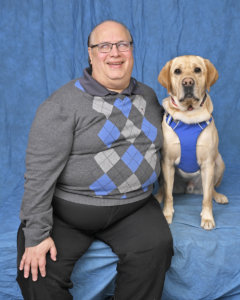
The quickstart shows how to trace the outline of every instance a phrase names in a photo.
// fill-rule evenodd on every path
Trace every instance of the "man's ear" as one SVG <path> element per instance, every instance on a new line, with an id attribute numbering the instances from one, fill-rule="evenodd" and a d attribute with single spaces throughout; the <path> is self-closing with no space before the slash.
<path id="1" fill-rule="evenodd" d="M 172 62 L 172 60 L 171 60 L 167 62 L 165 66 L 164 66 L 160 72 L 158 77 L 158 81 L 159 81 L 161 85 L 167 89 L 168 93 L 170 93 L 171 89 L 171 82 L 170 73 L 170 69 Z"/>
<path id="2" fill-rule="evenodd" d="M 217 81 L 218 77 L 218 72 L 215 67 L 208 59 L 204 59 L 204 60 L 207 70 L 206 86 L 208 91 L 210 91 L 210 87 Z"/>
<path id="3" fill-rule="evenodd" d="M 88 59 L 89 64 L 91 64 L 92 60 L 92 50 L 91 52 L 92 48 L 88 47 L 88 56 L 89 54 Z"/>

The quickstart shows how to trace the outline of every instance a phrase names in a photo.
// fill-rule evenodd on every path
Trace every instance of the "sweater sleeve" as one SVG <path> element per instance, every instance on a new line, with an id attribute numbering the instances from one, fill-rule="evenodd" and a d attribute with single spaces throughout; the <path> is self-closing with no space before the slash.
<path id="1" fill-rule="evenodd" d="M 39 108 L 37 112 L 30 131 L 28 145 L 26 153 L 26 170 L 25 177 L 24 192 L 20 215 L 20 219 L 27 226 L 24 228 L 25 240 L 25 247 L 30 247 L 36 245 L 49 236 L 52 226 L 52 206 L 51 204 L 54 191 L 57 180 L 67 161 L 72 147 L 74 128 L 74 112 L 70 112 L 67 108 L 53 101 L 47 100 Z"/>

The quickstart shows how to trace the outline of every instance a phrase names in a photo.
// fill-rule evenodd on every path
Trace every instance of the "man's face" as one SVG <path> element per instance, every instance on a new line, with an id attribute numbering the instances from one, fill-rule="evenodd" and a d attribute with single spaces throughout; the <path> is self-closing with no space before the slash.
<path id="1" fill-rule="evenodd" d="M 88 48 L 89 55 L 92 66 L 92 77 L 108 89 L 119 92 L 120 92 L 129 86 L 133 65 L 134 60 L 133 59 L 132 47 L 127 51 L 123 52 L 119 52 L 115 44 L 109 53 L 101 53 L 98 51 L 98 47 L 92 48 Z M 113 22 L 109 21 L 102 24 L 97 27 L 92 34 L 90 44 L 93 45 L 105 42 L 116 43 L 120 41 L 125 41 L 130 42 L 131 38 L 127 30 L 120 24 Z"/>

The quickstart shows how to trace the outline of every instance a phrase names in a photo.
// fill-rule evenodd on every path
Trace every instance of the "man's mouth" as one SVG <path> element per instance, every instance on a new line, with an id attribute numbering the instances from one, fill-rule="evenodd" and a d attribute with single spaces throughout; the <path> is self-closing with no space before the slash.
<path id="1" fill-rule="evenodd" d="M 123 64 L 123 62 L 108 62 L 107 64 L 111 66 L 119 66 Z"/>

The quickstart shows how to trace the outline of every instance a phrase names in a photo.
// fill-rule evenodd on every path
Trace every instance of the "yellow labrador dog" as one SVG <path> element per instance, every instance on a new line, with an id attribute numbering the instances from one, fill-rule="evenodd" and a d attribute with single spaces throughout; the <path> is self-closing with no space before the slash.
<path id="1" fill-rule="evenodd" d="M 218 203 L 228 203 L 228 198 L 224 195 L 216 192 L 215 187 L 219 185 L 221 181 L 225 167 L 223 160 L 218 150 L 218 133 L 212 115 L 213 109 L 213 105 L 209 95 L 207 93 L 218 78 L 218 73 L 215 67 L 210 61 L 199 56 L 188 55 L 177 57 L 166 63 L 159 75 L 158 79 L 161 85 L 167 89 L 169 96 L 163 100 L 163 105 L 165 112 L 162 125 L 164 141 L 162 151 L 162 160 L 163 188 L 156 197 L 160 203 L 164 196 L 164 205 L 163 212 L 168 222 L 171 224 L 174 212 L 173 205 L 173 196 L 174 178 L 176 174 L 181 176 L 186 182 L 187 192 L 194 193 L 198 189 L 197 185 L 200 181 L 201 191 L 203 198 L 201 216 L 201 227 L 207 230 L 211 230 L 215 227 L 215 223 L 212 211 L 212 197 Z"/>

